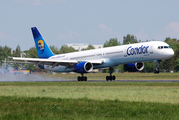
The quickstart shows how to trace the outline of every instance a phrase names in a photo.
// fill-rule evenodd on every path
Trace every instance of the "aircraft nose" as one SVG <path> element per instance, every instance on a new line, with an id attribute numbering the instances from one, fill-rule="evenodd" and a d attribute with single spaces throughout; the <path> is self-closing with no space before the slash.
<path id="1" fill-rule="evenodd" d="M 173 49 L 171 49 L 167 51 L 167 55 L 170 59 L 174 54 L 174 53 Z"/>
<path id="2" fill-rule="evenodd" d="M 172 49 L 170 53 L 172 57 L 174 54 L 174 50 Z"/>

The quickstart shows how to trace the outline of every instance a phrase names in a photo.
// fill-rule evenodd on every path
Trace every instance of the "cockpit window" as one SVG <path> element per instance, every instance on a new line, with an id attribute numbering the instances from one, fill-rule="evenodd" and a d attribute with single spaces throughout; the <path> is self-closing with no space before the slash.
<path id="1" fill-rule="evenodd" d="M 158 46 L 158 49 L 163 49 L 172 48 L 170 46 Z"/>
<path id="2" fill-rule="evenodd" d="M 168 48 L 168 46 L 164 46 L 164 48 Z"/>

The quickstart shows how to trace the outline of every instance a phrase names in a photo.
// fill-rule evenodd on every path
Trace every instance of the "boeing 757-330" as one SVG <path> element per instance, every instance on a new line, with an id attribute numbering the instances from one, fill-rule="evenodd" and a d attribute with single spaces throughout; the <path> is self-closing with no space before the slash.
<path id="1" fill-rule="evenodd" d="M 81 73 L 81 76 L 78 76 L 77 79 L 79 81 L 87 81 L 87 77 L 83 75 L 85 74 L 83 73 L 89 73 L 94 69 L 105 68 L 109 68 L 109 76 L 106 76 L 106 80 L 114 80 L 117 78 L 112 74 L 113 72 L 113 68 L 117 66 L 122 64 L 124 65 L 124 69 L 128 71 L 139 71 L 143 70 L 144 66 L 143 62 L 150 61 L 154 61 L 156 65 L 155 72 L 155 73 L 159 73 L 159 66 L 158 62 L 164 59 L 168 59 L 172 57 L 174 53 L 173 49 L 166 43 L 161 41 L 155 41 L 138 43 L 118 46 L 103 48 L 90 50 L 75 52 L 63 54 L 55 55 L 51 50 L 41 35 L 36 27 L 31 28 L 35 43 L 38 55 L 39 58 L 25 58 L 13 57 L 14 62 L 18 63 L 22 63 L 24 62 L 17 62 L 20 61 L 27 61 L 24 63 L 32 64 L 33 64 L 42 69 L 57 72 L 72 72 Z"/>

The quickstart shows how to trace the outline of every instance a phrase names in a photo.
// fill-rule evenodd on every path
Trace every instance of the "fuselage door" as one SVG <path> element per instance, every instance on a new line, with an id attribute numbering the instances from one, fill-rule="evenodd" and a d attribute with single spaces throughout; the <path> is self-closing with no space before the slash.
<path id="1" fill-rule="evenodd" d="M 129 56 L 127 55 L 127 51 L 128 47 L 127 46 L 124 50 L 124 57 L 125 57 Z"/>
<path id="2" fill-rule="evenodd" d="M 152 54 L 153 54 L 153 45 L 152 43 L 149 47 L 149 53 Z"/>

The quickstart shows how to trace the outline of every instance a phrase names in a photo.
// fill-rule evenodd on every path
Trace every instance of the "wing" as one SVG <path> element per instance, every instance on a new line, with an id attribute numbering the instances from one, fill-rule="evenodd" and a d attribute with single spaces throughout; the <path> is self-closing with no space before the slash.
<path id="1" fill-rule="evenodd" d="M 63 60 L 51 59 L 47 59 L 31 58 L 25 58 L 13 57 L 13 60 L 16 60 L 12 62 L 14 63 L 29 64 L 33 64 L 37 66 L 40 65 L 51 65 L 52 67 L 52 68 L 59 65 L 66 66 L 67 68 L 71 68 L 75 66 L 77 64 L 81 62 L 87 61 L 92 63 L 93 64 L 101 64 L 104 62 L 101 60 Z M 24 62 L 18 62 L 20 61 L 26 61 Z"/>

